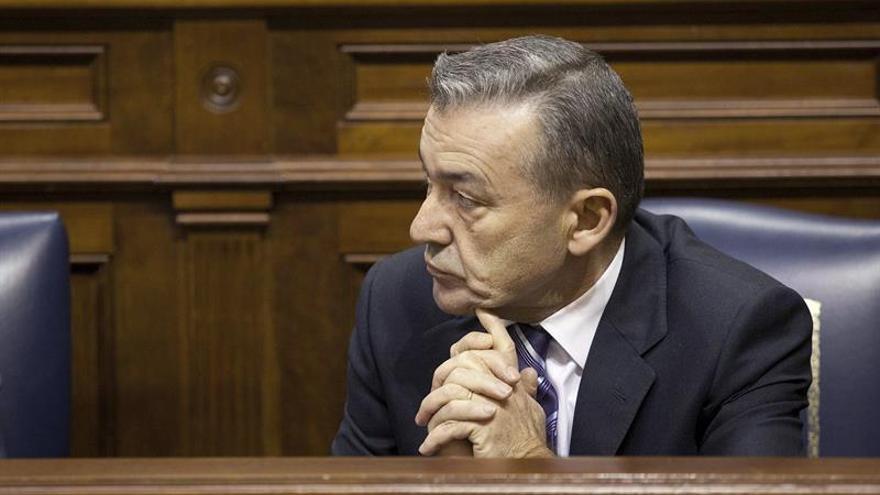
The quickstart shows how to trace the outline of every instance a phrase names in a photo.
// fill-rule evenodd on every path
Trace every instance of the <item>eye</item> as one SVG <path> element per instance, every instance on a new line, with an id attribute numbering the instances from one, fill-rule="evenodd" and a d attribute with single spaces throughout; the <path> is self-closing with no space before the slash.
<path id="1" fill-rule="evenodd" d="M 482 205 L 474 199 L 458 191 L 455 191 L 455 197 L 457 202 L 462 208 L 467 209 L 474 209 Z"/>

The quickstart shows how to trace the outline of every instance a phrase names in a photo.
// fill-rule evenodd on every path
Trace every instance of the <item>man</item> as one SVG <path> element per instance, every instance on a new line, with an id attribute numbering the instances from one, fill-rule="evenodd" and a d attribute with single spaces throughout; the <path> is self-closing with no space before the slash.
<path id="1" fill-rule="evenodd" d="M 349 352 L 348 396 L 343 420 L 332 448 L 335 454 L 368 455 L 461 454 L 494 457 L 531 457 L 561 455 L 796 455 L 802 451 L 799 411 L 805 407 L 810 375 L 810 316 L 800 296 L 771 278 L 700 243 L 679 218 L 655 216 L 637 209 L 643 188 L 642 143 L 636 110 L 621 80 L 598 56 L 575 43 L 546 36 L 531 36 L 482 46 L 461 54 L 439 56 L 430 79 L 431 103 L 421 135 L 420 154 L 427 178 L 427 195 L 411 226 L 411 238 L 424 245 L 377 263 L 364 282 Z"/>

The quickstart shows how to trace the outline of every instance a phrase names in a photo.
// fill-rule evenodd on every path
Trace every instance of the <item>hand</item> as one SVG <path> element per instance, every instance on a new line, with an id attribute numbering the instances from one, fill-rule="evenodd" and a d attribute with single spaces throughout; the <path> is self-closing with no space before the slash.
<path id="1" fill-rule="evenodd" d="M 545 418 L 543 410 L 534 398 L 537 390 L 537 373 L 528 367 L 520 375 L 517 382 L 509 370 L 517 364 L 515 346 L 500 319 L 481 309 L 476 314 L 489 334 L 471 333 L 451 348 L 453 357 L 437 369 L 431 393 L 425 398 L 416 417 L 417 424 L 428 424 L 429 434 L 419 450 L 423 455 L 434 455 L 464 440 L 473 443 L 473 455 L 483 457 L 529 457 L 554 455 L 546 446 Z M 491 337 L 491 350 L 487 349 L 490 343 L 486 337 Z M 463 449 L 456 448 L 460 456 Z"/>

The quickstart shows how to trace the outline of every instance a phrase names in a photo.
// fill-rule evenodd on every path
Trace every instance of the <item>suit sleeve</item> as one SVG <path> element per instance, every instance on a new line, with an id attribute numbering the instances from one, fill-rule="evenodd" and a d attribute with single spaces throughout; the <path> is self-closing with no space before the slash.
<path id="1" fill-rule="evenodd" d="M 793 291 L 783 286 L 774 286 L 742 306 L 731 324 L 714 376 L 711 397 L 704 411 L 708 423 L 700 443 L 703 455 L 774 456 L 791 456 L 804 455 L 801 412 L 807 405 L 807 390 L 811 381 L 810 355 L 811 351 L 812 321 L 803 299 Z"/>
<path id="2" fill-rule="evenodd" d="M 381 377 L 376 362 L 371 335 L 370 320 L 372 288 L 379 267 L 378 263 L 371 269 L 363 283 L 356 310 L 356 323 L 349 343 L 347 381 L 347 393 L 342 422 L 331 447 L 332 455 L 344 456 L 389 455 L 396 453 L 396 443 L 391 432 L 388 410 L 384 395 Z"/>

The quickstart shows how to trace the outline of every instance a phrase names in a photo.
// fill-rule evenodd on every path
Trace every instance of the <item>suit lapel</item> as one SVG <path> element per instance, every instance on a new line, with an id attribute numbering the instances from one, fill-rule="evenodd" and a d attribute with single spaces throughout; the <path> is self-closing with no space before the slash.
<path id="1" fill-rule="evenodd" d="M 666 335 L 666 262 L 661 246 L 635 222 L 627 234 L 623 265 L 612 295 L 600 321 L 583 373 L 576 404 L 570 450 L 570 455 L 614 455 L 620 447 L 644 398 L 654 382 L 655 372 L 641 356 Z"/>

